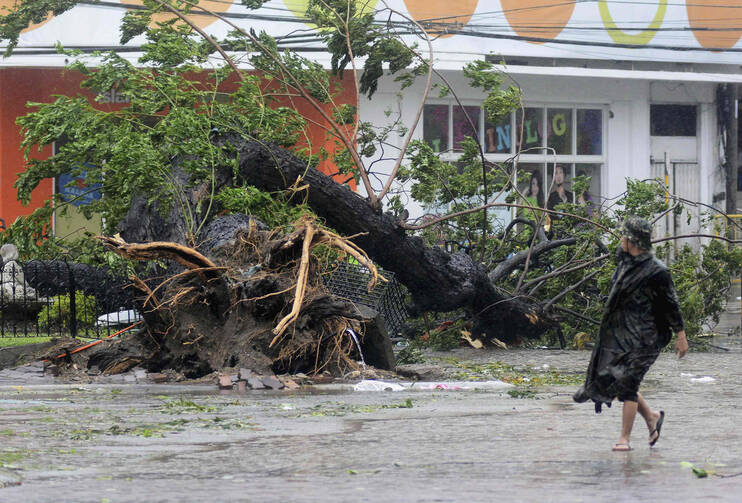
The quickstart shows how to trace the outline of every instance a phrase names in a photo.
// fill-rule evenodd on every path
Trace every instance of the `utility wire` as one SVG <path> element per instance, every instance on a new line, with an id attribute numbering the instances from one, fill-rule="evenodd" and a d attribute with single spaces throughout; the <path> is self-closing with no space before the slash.
<path id="1" fill-rule="evenodd" d="M 486 27 L 470 23 L 466 29 L 459 23 L 426 23 L 422 26 L 431 32 L 487 39 L 498 39 L 572 46 L 639 49 L 654 49 L 687 52 L 701 52 L 718 51 L 735 53 L 742 52 L 740 48 L 708 47 L 697 47 L 662 44 L 627 44 L 589 40 L 561 39 L 536 36 L 538 32 L 547 28 L 543 26 L 523 25 L 514 28 L 527 28 L 533 31 L 534 35 L 515 35 L 508 33 L 494 33 L 481 30 Z M 230 18 L 295 23 L 309 21 L 292 15 L 282 16 L 249 13 L 224 13 L 223 16 Z M 641 29 L 659 32 L 727 32 L 742 31 L 742 25 L 738 28 L 692 27 Z M 275 37 L 279 42 L 286 39 L 286 43 L 322 43 L 321 35 L 300 34 Z M 389 26 L 399 35 L 416 34 L 412 23 L 399 21 L 385 22 L 379 21 L 379 26 Z M 103 1 L 95 2 L 84 0 L 83 4 L 123 9 L 146 10 L 144 6 Z M 81 46 L 79 50 L 91 50 L 133 52 L 140 50 L 140 46 Z M 37 54 L 55 53 L 56 49 L 50 52 L 45 49 L 50 46 L 27 47 L 27 49 L 21 48 L 16 49 L 16 53 Z M 292 46 L 291 50 L 316 52 L 325 49 L 314 46 Z M 575 32 L 588 32 L 590 27 L 574 27 Z M 611 31 L 610 27 L 595 28 L 601 31 Z M 644 2 L 624 1 L 619 3 L 635 4 Z M 548 5 L 557 6 L 574 2 L 563 2 Z M 513 27 L 509 26 L 506 31 L 510 31 Z M 507 29 L 503 24 L 502 29 Z"/>

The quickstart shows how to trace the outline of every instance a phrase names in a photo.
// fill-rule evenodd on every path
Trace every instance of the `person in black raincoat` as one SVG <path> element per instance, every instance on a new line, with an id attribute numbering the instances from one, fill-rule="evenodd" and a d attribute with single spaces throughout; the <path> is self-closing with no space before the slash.
<path id="1" fill-rule="evenodd" d="M 622 427 L 618 441 L 613 447 L 614 451 L 630 451 L 630 435 L 637 411 L 643 416 L 649 430 L 649 445 L 653 446 L 659 438 L 665 412 L 652 410 L 639 392 L 639 386 L 645 374 L 671 339 L 672 331 L 677 332 L 676 352 L 681 359 L 686 353 L 688 346 L 678 302 L 670 273 L 666 266 L 651 254 L 651 227 L 647 221 L 637 217 L 627 217 L 622 226 L 622 240 L 618 250 L 618 265 L 612 279 L 611 289 L 603 313 L 598 340 L 592 353 L 584 385 L 572 396 L 576 402 L 594 401 L 596 413 L 600 413 L 603 404 L 610 406 L 614 398 L 623 402 Z"/>

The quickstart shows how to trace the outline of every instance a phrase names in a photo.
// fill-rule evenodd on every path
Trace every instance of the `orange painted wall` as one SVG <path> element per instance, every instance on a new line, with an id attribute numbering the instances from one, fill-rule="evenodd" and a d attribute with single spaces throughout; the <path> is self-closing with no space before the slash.
<path id="1" fill-rule="evenodd" d="M 20 215 L 29 214 L 53 194 L 53 181 L 46 180 L 34 191 L 31 203 L 26 207 L 17 201 L 17 192 L 13 186 L 19 173 L 24 170 L 24 162 L 23 153 L 20 148 L 21 136 L 20 128 L 15 124 L 16 118 L 29 112 L 26 102 L 48 102 L 53 100 L 55 95 L 88 95 L 92 100 L 92 93 L 78 87 L 83 77 L 79 73 L 57 68 L 1 68 L 0 73 L 0 216 L 8 226 Z M 342 92 L 335 98 L 337 103 L 356 103 L 356 95 L 351 74 L 344 79 Z M 317 149 L 322 144 L 329 150 L 333 149 L 332 142 L 326 141 L 324 130 L 317 126 L 309 126 L 308 136 Z M 300 99 L 294 99 L 294 105 L 299 111 L 313 120 L 326 125 L 317 112 L 312 109 L 309 104 Z M 330 174 L 336 171 L 328 161 L 319 166 L 321 171 Z M 47 147 L 37 154 L 39 159 L 51 156 L 51 147 Z M 101 109 L 112 110 L 123 106 L 114 104 L 97 104 Z M 352 179 L 350 185 L 355 188 Z"/>

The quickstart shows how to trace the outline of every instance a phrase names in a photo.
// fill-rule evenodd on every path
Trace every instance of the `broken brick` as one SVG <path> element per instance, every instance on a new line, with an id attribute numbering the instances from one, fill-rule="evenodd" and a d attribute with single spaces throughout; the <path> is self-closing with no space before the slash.
<path id="1" fill-rule="evenodd" d="M 232 389 L 233 385 L 232 381 L 231 376 L 227 375 L 221 375 L 220 374 L 218 383 L 219 389 Z"/>

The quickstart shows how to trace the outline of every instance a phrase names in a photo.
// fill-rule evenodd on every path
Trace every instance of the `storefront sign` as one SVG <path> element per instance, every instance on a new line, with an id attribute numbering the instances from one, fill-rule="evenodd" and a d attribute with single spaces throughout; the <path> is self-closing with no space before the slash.
<path id="1" fill-rule="evenodd" d="M 77 176 L 73 176 L 68 174 L 63 174 L 56 178 L 56 192 L 61 195 L 64 200 L 75 206 L 80 206 L 87 205 L 101 198 L 100 190 L 101 184 L 87 185 L 85 181 L 86 172 L 83 171 L 81 175 Z"/>

